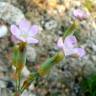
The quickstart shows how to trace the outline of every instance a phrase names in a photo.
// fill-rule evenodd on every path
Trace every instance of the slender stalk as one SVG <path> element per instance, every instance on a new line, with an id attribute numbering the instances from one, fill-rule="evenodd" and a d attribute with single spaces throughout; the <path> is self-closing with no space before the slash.
<path id="1" fill-rule="evenodd" d="M 42 77 L 46 75 L 50 70 L 53 66 L 54 65 L 57 63 L 59 63 L 62 59 L 63 61 L 64 55 L 62 52 L 58 52 L 58 53 L 53 56 L 54 57 L 49 58 L 43 63 L 41 65 L 37 72 L 34 73 L 29 75 L 29 78 L 28 76 L 27 81 L 26 79 L 21 87 L 21 91 L 20 89 L 21 93 L 23 93 L 23 91 L 29 87 L 31 83 L 35 80 L 35 81 L 39 79 L 39 77 Z"/>
<path id="2" fill-rule="evenodd" d="M 35 74 L 30 74 L 28 78 L 26 79 L 21 87 L 20 92 L 22 94 L 24 90 L 28 88 L 33 81 L 37 79 L 37 73 Z"/>
<path id="3" fill-rule="evenodd" d="M 25 88 L 22 87 L 20 91 L 21 94 L 24 92 Z"/>
<path id="4" fill-rule="evenodd" d="M 18 73 L 18 78 L 19 76 L 18 81 L 18 91 L 20 91 L 20 85 L 21 77 L 21 73 L 22 72 Z"/>
<path id="5" fill-rule="evenodd" d="M 16 89 L 15 96 L 19 96 L 20 92 L 20 85 L 21 73 L 16 71 L 17 76 L 16 81 Z"/>
<path id="6" fill-rule="evenodd" d="M 16 93 L 18 90 L 18 80 L 16 80 Z"/>
<path id="7" fill-rule="evenodd" d="M 18 92 L 18 77 L 16 77 L 16 92 Z M 19 73 L 16 71 L 16 76 L 19 76 L 17 74 Z"/>

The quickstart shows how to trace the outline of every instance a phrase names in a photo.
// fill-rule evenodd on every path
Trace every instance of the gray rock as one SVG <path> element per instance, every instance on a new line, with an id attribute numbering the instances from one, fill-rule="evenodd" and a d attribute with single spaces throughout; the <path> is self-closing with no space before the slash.
<path id="1" fill-rule="evenodd" d="M 93 51 L 96 53 L 96 45 L 94 43 L 92 46 Z"/>
<path id="2" fill-rule="evenodd" d="M 55 20 L 51 20 L 45 23 L 45 27 L 47 30 L 51 30 L 57 27 L 58 25 L 56 21 Z"/>
<path id="3" fill-rule="evenodd" d="M 5 36 L 6 34 L 7 36 L 8 30 L 7 26 L 3 25 L 1 25 L 0 28 L 0 38 Z"/>
<path id="4" fill-rule="evenodd" d="M 0 80 L 0 88 L 6 88 L 6 83 L 5 82 Z"/>
<path id="5" fill-rule="evenodd" d="M 32 46 L 28 45 L 26 49 L 27 60 L 31 61 L 29 62 L 34 62 L 36 59 L 36 52 L 34 48 Z"/>
<path id="6" fill-rule="evenodd" d="M 2 19 L 6 22 L 10 24 L 14 23 L 18 23 L 21 19 L 24 19 L 24 14 L 21 12 L 22 11 L 12 5 L 8 3 L 4 2 L 0 2 L 0 19 Z M 2 9 L 3 9 L 3 10 L 2 11 Z"/>

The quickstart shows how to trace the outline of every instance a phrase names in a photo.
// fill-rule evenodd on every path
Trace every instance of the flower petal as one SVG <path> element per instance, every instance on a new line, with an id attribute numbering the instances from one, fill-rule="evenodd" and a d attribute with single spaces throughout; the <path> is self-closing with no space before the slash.
<path id="1" fill-rule="evenodd" d="M 82 57 L 85 55 L 85 50 L 82 48 L 75 48 L 71 49 L 68 50 L 64 49 L 63 48 L 65 56 L 73 56 L 81 58 Z"/>
<path id="2" fill-rule="evenodd" d="M 82 48 L 74 48 L 73 52 L 77 54 L 80 58 L 84 56 L 86 53 L 84 49 Z"/>
<path id="3" fill-rule="evenodd" d="M 26 38 L 23 38 L 21 35 L 18 39 L 21 41 L 26 42 Z"/>
<path id="4" fill-rule="evenodd" d="M 81 10 L 79 9 L 77 9 L 73 11 L 73 13 L 75 17 L 82 17 L 83 15 Z"/>
<path id="5" fill-rule="evenodd" d="M 20 30 L 25 31 L 23 32 L 28 32 L 30 27 L 31 27 L 31 26 L 30 22 L 24 19 L 19 22 L 19 26 Z"/>
<path id="6" fill-rule="evenodd" d="M 21 32 L 20 32 L 19 28 L 15 25 L 11 25 L 11 28 L 10 28 L 12 35 L 16 36 L 14 37 L 19 37 Z"/>
<path id="7" fill-rule="evenodd" d="M 28 37 L 26 41 L 27 43 L 32 44 L 37 44 L 39 41 L 38 40 L 31 37 Z"/>
<path id="8" fill-rule="evenodd" d="M 21 41 L 17 39 L 14 35 L 11 35 L 11 41 L 16 44 L 21 42 Z"/>
<path id="9" fill-rule="evenodd" d="M 72 35 L 68 36 L 67 36 L 64 41 L 64 46 L 67 48 L 74 48 L 74 47 L 77 43 L 76 37 L 74 36 L 70 36 Z"/>
<path id="10" fill-rule="evenodd" d="M 57 42 L 57 47 L 59 48 L 63 48 L 64 44 L 63 43 L 63 38 L 61 36 Z"/>
<path id="11" fill-rule="evenodd" d="M 86 19 L 88 17 L 88 13 L 83 10 L 79 9 L 77 9 L 73 11 L 73 13 L 74 17 L 75 17 L 81 20 Z"/>
<path id="12" fill-rule="evenodd" d="M 63 47 L 64 54 L 65 56 L 69 56 L 74 54 L 73 49 L 70 49 Z"/>
<path id="13" fill-rule="evenodd" d="M 16 25 L 11 25 L 11 32 L 13 36 L 19 40 L 23 41 L 24 43 L 25 41 L 25 40 L 22 36 L 21 37 L 22 33 Z"/>
<path id="14" fill-rule="evenodd" d="M 36 25 L 32 25 L 28 33 L 29 33 L 30 36 L 33 36 L 37 34 L 40 30 L 40 26 Z"/>

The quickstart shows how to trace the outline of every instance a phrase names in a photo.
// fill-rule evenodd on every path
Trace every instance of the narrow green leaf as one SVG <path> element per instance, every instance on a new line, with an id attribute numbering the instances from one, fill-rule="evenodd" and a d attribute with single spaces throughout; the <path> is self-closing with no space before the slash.
<path id="1" fill-rule="evenodd" d="M 16 67 L 20 58 L 20 54 L 19 50 L 17 46 L 16 45 L 13 49 L 13 65 Z"/>
<path id="2" fill-rule="evenodd" d="M 32 81 L 36 80 L 39 76 L 43 76 L 47 74 L 53 66 L 54 64 L 58 63 L 64 58 L 64 54 L 60 52 L 61 53 L 58 53 L 52 57 L 47 59 L 43 64 L 42 63 L 39 69 L 36 73 L 32 74 L 32 72 L 27 79 L 28 80 L 25 80 L 22 87 L 21 88 L 21 93 L 26 89 L 27 89 L 32 82 Z"/>
<path id="3" fill-rule="evenodd" d="M 54 56 L 50 58 L 49 58 L 42 64 L 41 65 L 38 71 L 38 73 L 42 76 L 46 75 L 50 70 L 53 66 L 54 64 L 59 63 L 62 59 L 63 61 L 64 55 L 64 54 L 60 52 L 61 53 L 58 53 Z"/>
<path id="4" fill-rule="evenodd" d="M 19 72 L 23 67 L 26 62 L 26 57 L 25 50 L 22 51 L 20 46 L 19 45 L 15 45 L 17 46 L 14 46 L 13 51 L 13 64 L 16 68 Z M 21 69 L 20 70 L 20 68 L 21 68 Z"/>
<path id="5" fill-rule="evenodd" d="M 65 31 L 63 36 L 64 38 L 68 36 L 69 35 L 75 33 L 73 31 L 76 29 L 77 25 L 77 21 L 74 21 L 72 25 Z"/>

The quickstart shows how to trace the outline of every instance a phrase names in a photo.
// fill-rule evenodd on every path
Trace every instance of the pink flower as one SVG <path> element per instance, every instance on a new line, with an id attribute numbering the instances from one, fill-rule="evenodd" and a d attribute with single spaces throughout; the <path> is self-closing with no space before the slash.
<path id="1" fill-rule="evenodd" d="M 73 11 L 73 15 L 80 20 L 83 20 L 87 18 L 88 17 L 88 13 L 86 11 L 79 9 L 77 9 Z"/>
<path id="2" fill-rule="evenodd" d="M 67 36 L 64 41 L 64 43 L 62 37 L 60 38 L 59 39 L 57 43 L 57 47 L 61 49 L 63 49 L 65 56 L 75 55 L 81 57 L 83 57 L 85 54 L 85 50 L 82 48 L 75 48 L 76 44 L 77 46 L 77 41 L 75 37 L 76 36 L 70 36 L 72 35 L 68 36 Z"/>
<path id="3" fill-rule="evenodd" d="M 31 26 L 30 22 L 26 20 L 21 20 L 21 22 L 17 25 L 13 25 L 15 24 L 11 25 L 11 26 L 10 30 L 11 28 L 12 38 L 13 42 L 18 43 L 22 41 L 23 42 L 27 42 L 29 44 L 34 44 L 38 43 L 38 40 L 34 38 L 33 38 L 40 30 L 39 31 L 40 27 L 37 25 L 33 25 Z"/>

